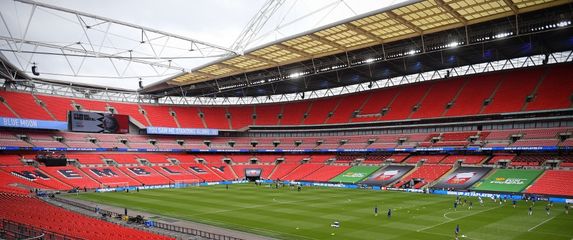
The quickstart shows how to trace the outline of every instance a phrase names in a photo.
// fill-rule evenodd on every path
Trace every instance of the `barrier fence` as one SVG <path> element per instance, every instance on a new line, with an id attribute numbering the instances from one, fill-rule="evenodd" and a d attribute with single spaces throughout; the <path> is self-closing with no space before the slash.
<path id="1" fill-rule="evenodd" d="M 243 240 L 243 239 L 225 235 L 213 233 L 191 228 L 183 227 L 165 223 L 159 222 L 154 221 L 152 225 L 155 228 L 161 229 L 169 231 L 191 235 L 197 236 L 209 239 L 218 240 Z M 89 211 L 95 212 L 96 208 L 88 205 L 65 199 L 56 197 L 54 200 L 62 203 L 83 209 Z M 107 216 L 112 217 L 122 216 L 123 214 L 105 210 L 99 209 L 98 208 L 98 212 Z"/>
<path id="2" fill-rule="evenodd" d="M 0 232 L 0 239 L 8 239 L 6 240 L 15 239 L 28 239 L 59 240 L 77 240 L 82 239 L 57 233 L 38 228 L 31 225 L 20 223 L 13 221 L 5 219 L 0 219 L 2 232 Z"/>

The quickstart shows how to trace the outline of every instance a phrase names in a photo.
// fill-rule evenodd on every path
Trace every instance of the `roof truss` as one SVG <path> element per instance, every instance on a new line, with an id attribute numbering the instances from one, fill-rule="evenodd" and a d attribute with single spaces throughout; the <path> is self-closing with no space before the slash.
<path id="1" fill-rule="evenodd" d="M 238 67 L 235 63 L 229 64 L 236 57 L 232 57 L 211 63 L 218 66 L 218 62 L 224 62 L 228 64 L 227 68 L 232 70 L 201 81 L 206 81 L 229 76 L 235 74 L 242 74 L 272 67 L 285 65 L 295 62 L 336 54 L 389 42 L 413 37 L 486 21 L 496 18 L 513 15 L 570 2 L 566 0 L 497 0 L 485 1 L 463 0 L 425 0 L 392 9 L 385 9 L 339 23 L 311 32 L 273 43 L 254 50 L 248 51 L 243 57 L 257 61 L 262 64 Z M 209 64 L 197 69 L 208 68 Z"/>

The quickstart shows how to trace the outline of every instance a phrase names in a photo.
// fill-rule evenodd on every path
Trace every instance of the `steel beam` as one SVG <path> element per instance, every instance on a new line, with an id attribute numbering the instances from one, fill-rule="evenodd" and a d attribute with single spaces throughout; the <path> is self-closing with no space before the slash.
<path id="1" fill-rule="evenodd" d="M 238 53 L 231 49 L 214 44 L 194 39 L 179 35 L 166 32 L 159 30 L 138 25 L 117 20 L 96 15 L 83 12 L 61 7 L 56 6 L 44 3 L 31 0 L 14 0 L 14 1 L 39 7 L 41 7 L 67 13 L 95 19 L 120 25 L 133 28 L 168 36 L 182 40 L 196 43 L 217 49 L 233 54 L 238 55 Z"/>

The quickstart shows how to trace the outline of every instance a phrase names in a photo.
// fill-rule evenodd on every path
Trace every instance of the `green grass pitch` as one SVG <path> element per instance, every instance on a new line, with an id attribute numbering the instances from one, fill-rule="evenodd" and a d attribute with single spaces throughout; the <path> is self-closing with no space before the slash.
<path id="1" fill-rule="evenodd" d="M 520 201 L 515 209 L 509 201 L 501 206 L 490 199 L 484 199 L 484 206 L 480 206 L 476 198 L 467 198 L 474 203 L 472 211 L 465 206 L 459 206 L 456 212 L 452 209 L 455 197 L 423 194 L 355 189 L 305 188 L 300 192 L 287 187 L 278 189 L 250 184 L 230 185 L 228 190 L 222 185 L 217 186 L 151 190 L 136 192 L 91 193 L 67 196 L 75 198 L 149 212 L 154 214 L 195 221 L 223 227 L 245 231 L 282 239 L 454 239 L 455 224 L 460 224 L 460 239 L 476 240 L 495 239 L 517 239 L 521 240 L 536 239 L 573 239 L 573 212 L 566 216 L 563 204 L 555 204 L 549 216 L 545 213 L 544 207 L 547 202 L 537 202 L 532 216 L 527 216 L 527 202 Z M 336 220 L 340 221 L 340 229 L 333 228 L 329 225 Z M 391 219 L 385 216 L 389 207 L 393 210 Z M 373 215 L 376 204 L 380 210 L 378 216 Z"/>

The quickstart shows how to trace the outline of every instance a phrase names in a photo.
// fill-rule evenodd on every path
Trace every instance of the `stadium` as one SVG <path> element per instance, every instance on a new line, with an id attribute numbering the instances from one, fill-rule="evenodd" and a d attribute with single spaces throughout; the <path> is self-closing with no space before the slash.
<path id="1" fill-rule="evenodd" d="M 573 0 L 510 0 L 298 1 L 294 0 L 222 1 L 119 1 L 1 0 L 0 11 L 0 239 L 219 239 L 223 240 L 296 239 L 558 239 L 573 240 L 573 213 L 569 214 L 573 196 Z"/>

